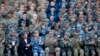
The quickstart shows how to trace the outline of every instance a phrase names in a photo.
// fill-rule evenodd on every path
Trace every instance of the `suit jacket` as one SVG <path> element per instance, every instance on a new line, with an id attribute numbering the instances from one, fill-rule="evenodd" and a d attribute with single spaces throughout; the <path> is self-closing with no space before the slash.
<path id="1" fill-rule="evenodd" d="M 24 56 L 26 53 L 26 56 L 31 55 L 32 51 L 31 52 L 31 47 L 29 47 L 26 51 L 26 44 L 30 44 L 30 40 L 31 39 L 27 38 L 27 43 L 25 42 L 23 38 L 20 38 L 19 42 L 19 46 L 18 53 L 19 51 L 19 56 Z"/>

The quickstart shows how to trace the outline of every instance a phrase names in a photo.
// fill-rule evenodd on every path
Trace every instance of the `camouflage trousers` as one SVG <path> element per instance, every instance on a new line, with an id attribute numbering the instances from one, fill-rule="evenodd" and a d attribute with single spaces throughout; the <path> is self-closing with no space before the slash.
<path id="1" fill-rule="evenodd" d="M 5 55 L 3 54 L 4 50 L 4 47 L 0 47 L 0 56 L 1 56 Z"/>
<path id="2" fill-rule="evenodd" d="M 60 56 L 60 49 L 61 48 L 57 47 L 53 49 L 56 49 L 54 51 L 56 55 L 56 56 Z M 45 55 L 48 56 L 49 56 L 50 51 L 51 51 L 49 47 L 46 47 L 45 50 Z"/>
<path id="3" fill-rule="evenodd" d="M 74 55 L 75 56 L 84 56 L 84 52 L 83 49 L 79 48 L 75 48 L 73 49 Z"/>
<path id="4" fill-rule="evenodd" d="M 72 54 L 72 48 L 70 47 L 65 47 L 67 48 L 62 48 L 61 51 L 61 56 L 72 56 L 73 52 Z"/>
<path id="5" fill-rule="evenodd" d="M 87 56 L 91 56 L 89 55 L 94 56 L 96 55 L 96 53 L 94 47 L 90 46 L 84 46 L 84 53 L 85 51 L 84 55 Z"/>
<path id="6" fill-rule="evenodd" d="M 11 48 L 6 47 L 8 48 L 6 48 L 7 52 L 6 56 L 12 56 L 10 55 L 18 56 L 17 49 L 17 48 L 18 47 L 14 46 Z M 13 54 L 12 52 L 13 50 Z"/>

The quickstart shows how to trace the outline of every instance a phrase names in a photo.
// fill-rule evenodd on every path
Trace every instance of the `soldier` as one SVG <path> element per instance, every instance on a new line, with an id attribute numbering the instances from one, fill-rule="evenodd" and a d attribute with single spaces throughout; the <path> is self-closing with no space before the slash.
<path id="1" fill-rule="evenodd" d="M 17 12 L 18 12 L 20 8 L 19 7 L 19 1 L 14 1 L 14 7 L 13 7 L 16 11 Z"/>
<path id="2" fill-rule="evenodd" d="M 24 5 L 20 5 L 20 9 L 17 13 L 18 19 L 24 18 L 21 16 L 23 16 L 23 12 L 25 12 L 25 8 Z"/>
<path id="3" fill-rule="evenodd" d="M 60 28 L 60 25 L 59 24 L 55 24 L 54 27 L 54 33 L 55 35 L 58 39 L 63 36 L 63 32 Z"/>
<path id="4" fill-rule="evenodd" d="M 30 32 L 31 34 L 33 30 L 36 30 L 36 23 L 33 19 L 32 22 L 32 23 L 29 27 Z"/>
<path id="5" fill-rule="evenodd" d="M 18 18 L 15 11 L 14 10 L 12 18 L 9 20 L 9 25 L 13 25 L 14 28 L 17 28 L 18 26 Z"/>
<path id="6" fill-rule="evenodd" d="M 5 34 L 3 30 L 3 25 L 0 24 L 0 56 L 3 56 L 4 48 L 5 35 Z"/>
<path id="7" fill-rule="evenodd" d="M 26 27 L 26 23 L 27 22 L 23 21 L 22 20 L 21 27 L 18 28 L 18 31 L 19 35 L 23 33 L 25 31 L 27 31 L 28 33 L 29 29 L 30 28 Z"/>
<path id="8" fill-rule="evenodd" d="M 91 32 L 90 35 L 90 41 L 88 42 L 89 46 L 89 48 L 88 48 L 90 51 L 91 56 L 95 56 L 96 54 L 96 47 L 95 49 L 96 45 L 96 39 L 97 37 L 94 32 Z"/>
<path id="9" fill-rule="evenodd" d="M 67 16 L 68 14 L 66 12 L 66 8 L 61 8 L 59 13 L 58 14 L 59 17 L 62 16 L 65 18 L 69 17 Z M 67 20 L 68 20 L 68 19 L 67 18 Z"/>
<path id="10" fill-rule="evenodd" d="M 15 30 L 13 29 L 12 29 L 7 38 L 6 41 L 7 49 L 6 47 L 7 53 L 6 55 L 9 56 L 12 54 L 12 55 L 17 56 L 18 56 L 17 52 L 18 44 L 19 46 L 19 41 L 18 36 Z M 14 53 L 12 53 L 13 50 Z M 12 51 L 11 52 L 11 50 L 12 50 Z"/>
<path id="11" fill-rule="evenodd" d="M 60 43 L 59 42 L 61 49 L 62 53 L 61 51 L 62 55 L 60 56 L 72 56 L 72 50 L 71 45 L 71 41 L 69 37 L 69 34 L 66 32 L 65 31 L 64 38 L 63 37 Z"/>
<path id="12" fill-rule="evenodd" d="M 81 50 L 82 43 L 79 36 L 79 31 L 77 30 L 74 31 L 74 36 L 71 40 L 72 42 L 72 46 L 74 54 L 74 56 L 84 56 L 84 52 L 82 48 Z M 80 55 L 77 54 L 80 53 Z"/>
<path id="13" fill-rule="evenodd" d="M 46 46 L 45 50 L 46 56 L 49 56 L 50 53 L 56 53 L 56 56 L 60 56 L 60 47 L 59 49 L 58 44 L 57 39 L 58 41 L 57 37 L 54 36 L 53 30 L 49 30 L 49 32 L 45 39 L 45 48 Z"/>
<path id="14" fill-rule="evenodd" d="M 41 26 L 41 32 L 43 36 L 46 36 L 47 35 L 48 27 L 48 22 L 49 20 L 48 19 L 44 19 L 43 24 Z"/>
<path id="15" fill-rule="evenodd" d="M 30 7 L 30 9 L 27 13 L 29 17 L 30 21 L 32 19 L 34 19 L 34 14 L 37 14 L 35 10 L 36 6 L 33 2 L 29 7 Z"/>
<path id="16" fill-rule="evenodd" d="M 43 19 L 47 18 L 46 9 L 47 8 L 41 8 L 41 10 L 38 14 L 38 18 L 40 19 L 45 18 Z"/>
<path id="17" fill-rule="evenodd" d="M 44 41 L 42 37 L 39 36 L 39 32 L 37 30 L 35 31 L 34 32 L 34 33 L 32 37 L 31 38 L 31 43 L 29 43 L 33 46 L 32 47 L 33 56 L 45 56 L 42 46 L 44 45 Z"/>

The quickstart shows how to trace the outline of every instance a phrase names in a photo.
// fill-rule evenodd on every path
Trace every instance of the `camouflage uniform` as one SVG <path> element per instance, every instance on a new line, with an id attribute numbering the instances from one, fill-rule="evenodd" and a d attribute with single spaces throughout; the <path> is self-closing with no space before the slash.
<path id="1" fill-rule="evenodd" d="M 84 52 L 82 48 L 81 50 L 82 42 L 79 37 L 79 36 L 75 36 L 71 39 L 73 51 L 74 52 L 74 56 L 79 56 L 78 53 L 80 53 L 80 56 L 84 56 Z M 79 33 L 75 33 L 78 34 L 79 35 Z"/>
<path id="2" fill-rule="evenodd" d="M 34 19 L 34 14 L 36 14 L 36 12 L 34 11 L 28 11 L 27 13 L 30 20 Z"/>
<path id="3" fill-rule="evenodd" d="M 3 56 L 4 48 L 4 44 L 3 44 L 5 40 L 5 33 L 2 31 L 0 31 L 0 56 Z"/>
<path id="4" fill-rule="evenodd" d="M 45 47 L 46 56 L 49 56 L 49 53 L 53 53 L 56 52 L 56 56 L 60 56 L 60 48 L 56 46 L 58 46 L 57 39 L 55 37 L 51 37 L 48 35 L 47 35 L 45 40 L 45 44 L 46 48 Z M 56 40 L 56 41 L 55 42 L 55 40 Z"/>
<path id="5" fill-rule="evenodd" d="M 7 46 L 6 51 L 7 49 L 7 54 L 5 55 L 10 56 L 12 54 L 12 55 L 17 56 L 18 56 L 17 52 L 18 44 L 19 46 L 19 41 L 17 33 L 16 34 L 15 30 L 12 30 L 8 36 L 8 38 L 6 38 L 6 42 L 5 42 Z M 11 52 L 13 51 L 14 53 Z"/>
<path id="6" fill-rule="evenodd" d="M 95 44 L 96 46 L 95 42 L 96 44 L 94 36 L 92 35 L 88 37 L 90 38 L 89 39 L 88 39 L 84 41 L 85 45 L 84 46 L 85 56 L 90 56 L 88 55 L 95 56 L 96 55 L 95 48 Z M 91 38 L 89 37 L 93 37 Z"/>
<path id="7" fill-rule="evenodd" d="M 72 56 L 72 49 L 71 51 L 72 47 L 71 49 L 71 43 L 70 39 L 68 40 L 62 39 L 60 43 L 59 42 L 61 50 L 61 55 L 64 56 Z"/>
<path id="8" fill-rule="evenodd" d="M 45 15 L 48 15 L 44 12 L 39 12 L 38 14 L 38 18 L 40 19 L 44 18 L 45 19 L 48 17 Z"/>

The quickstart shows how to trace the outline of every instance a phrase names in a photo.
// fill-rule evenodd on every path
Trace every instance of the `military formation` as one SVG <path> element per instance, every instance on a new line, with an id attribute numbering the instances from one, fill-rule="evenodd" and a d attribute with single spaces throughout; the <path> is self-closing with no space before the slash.
<path id="1" fill-rule="evenodd" d="M 100 56 L 100 1 L 98 0 L 0 0 L 0 56 Z"/>

